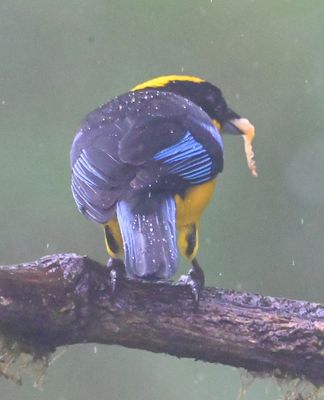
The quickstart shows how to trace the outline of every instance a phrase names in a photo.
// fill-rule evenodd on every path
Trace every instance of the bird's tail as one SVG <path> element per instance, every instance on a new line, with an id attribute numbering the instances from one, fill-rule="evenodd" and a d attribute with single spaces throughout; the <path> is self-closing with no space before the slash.
<path id="1" fill-rule="evenodd" d="M 153 196 L 146 199 L 138 206 L 134 207 L 133 203 L 124 200 L 117 203 L 117 216 L 123 239 L 126 271 L 128 276 L 149 279 L 169 278 L 176 272 L 178 259 L 177 250 L 176 225 L 176 211 L 175 202 L 172 197 L 157 197 Z"/>

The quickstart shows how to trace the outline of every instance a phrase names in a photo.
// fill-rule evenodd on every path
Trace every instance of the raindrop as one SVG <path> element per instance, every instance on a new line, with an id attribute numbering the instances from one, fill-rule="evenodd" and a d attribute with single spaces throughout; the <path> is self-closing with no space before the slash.
<path id="1" fill-rule="evenodd" d="M 205 241 L 207 245 L 211 245 L 212 241 L 210 237 L 207 237 L 205 240 Z"/>
<path id="2" fill-rule="evenodd" d="M 197 384 L 199 384 L 205 380 L 205 378 L 203 374 L 201 373 L 197 373 L 194 379 L 194 383 Z M 212 0 L 211 1 L 212 3 Z"/>

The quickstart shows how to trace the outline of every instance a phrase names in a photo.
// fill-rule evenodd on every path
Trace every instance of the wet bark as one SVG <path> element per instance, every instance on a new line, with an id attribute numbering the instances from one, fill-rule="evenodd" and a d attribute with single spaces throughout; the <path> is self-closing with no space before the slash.
<path id="1" fill-rule="evenodd" d="M 0 333 L 19 342 L 23 351 L 35 352 L 54 351 L 58 346 L 92 342 L 107 344 L 117 344 L 127 347 L 165 353 L 179 357 L 186 357 L 204 361 L 241 367 L 260 374 L 267 373 L 282 377 L 303 377 L 317 385 L 324 384 L 324 306 L 319 304 L 258 295 L 214 288 L 205 288 L 198 310 L 194 309 L 190 292 L 187 287 L 175 285 L 169 282 L 157 283 L 125 280 L 121 284 L 115 299 L 111 301 L 110 281 L 107 269 L 89 258 L 72 254 L 60 254 L 46 257 L 34 262 L 0 267 Z"/>

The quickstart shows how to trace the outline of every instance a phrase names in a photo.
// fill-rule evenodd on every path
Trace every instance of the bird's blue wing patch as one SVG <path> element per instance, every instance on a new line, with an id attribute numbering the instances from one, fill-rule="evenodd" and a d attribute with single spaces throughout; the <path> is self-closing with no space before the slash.
<path id="1" fill-rule="evenodd" d="M 203 183 L 211 179 L 215 174 L 213 176 L 213 160 L 203 145 L 196 140 L 190 132 L 187 132 L 186 134 L 179 142 L 156 153 L 153 159 L 161 162 L 167 169 L 169 173 L 177 175 L 188 181 L 192 184 L 198 184 Z"/>
<path id="2" fill-rule="evenodd" d="M 90 187 L 95 188 L 101 187 L 107 185 L 107 177 L 99 169 L 95 167 L 90 163 L 84 150 L 82 150 L 79 157 L 75 163 L 73 167 L 73 171 L 74 175 Z"/>

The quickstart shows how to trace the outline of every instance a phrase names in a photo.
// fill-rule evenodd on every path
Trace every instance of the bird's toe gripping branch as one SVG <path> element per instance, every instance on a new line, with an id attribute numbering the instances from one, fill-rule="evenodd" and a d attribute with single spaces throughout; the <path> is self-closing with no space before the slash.
<path id="1" fill-rule="evenodd" d="M 176 283 L 178 285 L 186 285 L 190 288 L 195 308 L 199 307 L 200 296 L 201 298 L 201 293 L 204 287 L 205 282 L 205 278 L 204 273 L 198 262 L 195 257 L 192 261 L 192 268 L 189 270 L 187 275 L 182 275 Z"/>
<path id="2" fill-rule="evenodd" d="M 109 270 L 111 287 L 111 292 L 112 298 L 114 298 L 119 287 L 122 280 L 123 281 L 126 277 L 126 275 L 125 266 L 122 260 L 114 258 L 110 258 L 108 261 L 107 266 Z"/>

